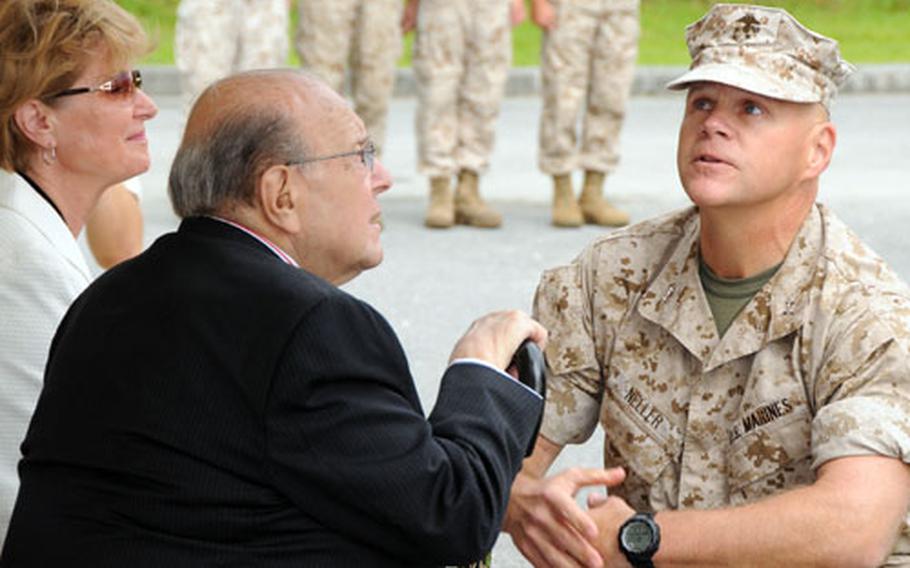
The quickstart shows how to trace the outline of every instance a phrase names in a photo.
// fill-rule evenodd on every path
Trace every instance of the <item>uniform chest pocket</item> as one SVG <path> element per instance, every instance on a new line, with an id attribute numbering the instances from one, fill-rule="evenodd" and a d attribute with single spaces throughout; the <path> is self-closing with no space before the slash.
<path id="1" fill-rule="evenodd" d="M 672 433 L 672 429 L 669 422 L 660 409 L 643 400 L 628 401 L 628 395 L 621 395 L 608 388 L 605 393 L 601 413 L 601 417 L 608 443 L 606 459 L 608 465 L 621 465 L 650 485 L 657 480 L 665 469 L 679 453 L 682 441 Z"/>
<path id="2" fill-rule="evenodd" d="M 642 397 L 629 400 L 631 394 L 638 392 L 630 390 L 622 397 L 617 396 L 617 391 L 606 388 L 601 413 L 601 418 L 605 433 L 604 463 L 607 467 L 620 466 L 625 468 L 627 475 L 623 483 L 610 491 L 624 498 L 631 507 L 640 511 L 651 511 L 654 491 L 662 492 L 661 477 L 668 476 L 675 479 L 674 464 L 681 450 L 681 437 L 675 434 L 659 406 L 653 406 Z"/>
<path id="3" fill-rule="evenodd" d="M 785 418 L 772 422 L 743 435 L 730 446 L 727 455 L 728 476 L 730 491 L 730 504 L 737 505 L 778 493 L 785 489 L 808 484 L 814 480 L 814 473 L 811 469 L 811 416 L 803 406 Z"/>

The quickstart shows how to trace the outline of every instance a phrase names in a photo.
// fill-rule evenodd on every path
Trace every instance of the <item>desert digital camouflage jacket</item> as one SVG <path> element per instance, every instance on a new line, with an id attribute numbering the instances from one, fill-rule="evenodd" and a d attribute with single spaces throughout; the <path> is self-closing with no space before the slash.
<path id="1" fill-rule="evenodd" d="M 910 290 L 890 268 L 832 213 L 820 204 L 810 212 L 777 273 L 751 300 L 721 339 L 718 334 L 698 276 L 699 217 L 694 207 L 606 235 L 585 249 L 572 264 L 544 272 L 535 299 L 535 315 L 551 333 L 546 352 L 550 374 L 548 400 L 541 434 L 559 444 L 584 442 L 600 420 L 605 432 L 604 462 L 606 466 L 623 465 L 628 479 L 614 491 L 638 510 L 677 508 L 712 508 L 743 503 L 815 481 L 815 469 L 832 458 L 856 455 L 883 455 L 910 462 Z M 906 520 L 890 563 L 910 563 L 910 531 Z"/>

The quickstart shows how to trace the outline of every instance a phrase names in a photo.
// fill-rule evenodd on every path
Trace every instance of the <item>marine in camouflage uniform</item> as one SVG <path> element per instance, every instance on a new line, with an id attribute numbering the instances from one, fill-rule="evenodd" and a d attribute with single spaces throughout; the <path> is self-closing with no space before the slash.
<path id="1" fill-rule="evenodd" d="M 479 175 L 487 170 L 495 139 L 495 127 L 511 61 L 511 33 L 510 10 L 523 10 L 522 0 L 420 0 L 413 63 L 418 92 L 418 101 L 416 125 L 419 170 L 431 178 L 430 204 L 425 221 L 428 227 L 447 228 L 456 222 L 481 227 L 499 227 L 502 217 L 484 203 L 479 194 Z M 458 184 L 454 197 L 450 188 L 450 178 L 458 174 Z"/>
<path id="2" fill-rule="evenodd" d="M 686 31 L 693 67 L 668 87 L 689 90 L 680 138 L 678 162 L 683 186 L 697 206 L 606 235 L 585 249 L 572 264 L 544 272 L 535 300 L 535 316 L 548 330 L 548 400 L 538 445 L 515 484 L 505 527 L 524 554 L 535 554 L 526 511 L 539 502 L 550 508 L 566 496 L 558 515 L 582 526 L 589 521 L 601 532 L 592 545 L 552 534 L 553 553 L 583 558 L 595 547 L 606 565 L 625 560 L 616 545 L 619 528 L 635 511 L 652 513 L 664 533 L 654 563 L 705 565 L 910 565 L 910 288 L 825 206 L 815 203 L 819 177 L 834 150 L 835 131 L 828 119 L 832 98 L 853 67 L 840 58 L 836 42 L 808 30 L 783 10 L 743 5 L 718 5 Z M 598 423 L 605 429 L 604 466 L 625 468 L 625 480 L 608 488 L 611 499 L 594 498 L 588 511 L 565 509 L 580 485 L 603 482 L 603 472 L 569 472 L 540 480 L 564 444 L 586 442 Z M 743 282 L 760 276 L 759 287 L 732 312 L 728 326 L 712 281 Z M 763 153 L 771 154 L 772 167 L 760 168 Z"/>
<path id="3" fill-rule="evenodd" d="M 280 67 L 286 62 L 288 46 L 287 34 L 289 18 L 288 0 L 181 0 L 178 6 L 175 30 L 175 61 L 181 76 L 181 87 L 187 109 L 199 94 L 214 81 L 236 72 L 254 69 Z"/>
<path id="4" fill-rule="evenodd" d="M 628 214 L 616 208 L 603 198 L 604 178 L 616 168 L 620 157 L 619 142 L 626 106 L 634 75 L 639 33 L 639 0 L 532 0 L 535 21 L 544 28 L 541 61 L 543 106 L 539 134 L 539 168 L 554 179 L 553 225 L 565 227 L 578 227 L 586 222 L 606 226 L 622 226 L 629 222 Z M 576 168 L 585 171 L 584 185 L 578 202 L 572 189 L 571 174 Z M 579 114 L 581 118 L 580 143 L 578 134 Z"/>
<path id="5" fill-rule="evenodd" d="M 558 445 L 585 442 L 600 420 L 605 432 L 604 465 L 626 467 L 626 482 L 610 490 L 641 512 L 683 508 L 708 509 L 747 503 L 814 481 L 818 466 L 837 457 L 871 454 L 910 459 L 910 291 L 884 262 L 821 204 L 808 216 L 778 272 L 752 299 L 720 338 L 699 278 L 699 217 L 693 208 L 605 236 L 586 249 L 572 265 L 544 272 L 535 304 L 536 317 L 550 332 L 546 355 L 550 370 L 547 406 L 541 434 Z M 910 563 L 910 531 L 905 524 L 891 561 L 895 566 Z"/>
<path id="6" fill-rule="evenodd" d="M 380 156 L 386 134 L 386 119 L 395 81 L 396 64 L 401 51 L 402 32 L 400 23 L 403 5 L 401 0 L 298 0 L 299 18 L 296 40 L 296 48 L 302 67 L 317 75 L 339 93 L 344 91 L 346 72 L 350 68 L 350 84 L 355 112 L 362 118 Z"/>

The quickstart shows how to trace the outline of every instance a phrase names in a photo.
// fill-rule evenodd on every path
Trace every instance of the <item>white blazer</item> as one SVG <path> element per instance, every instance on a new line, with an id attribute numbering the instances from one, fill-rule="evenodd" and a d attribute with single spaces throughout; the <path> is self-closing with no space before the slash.
<path id="1" fill-rule="evenodd" d="M 20 456 L 20 448 L 40 391 L 50 344 L 57 327 L 71 303 L 89 284 L 91 275 L 77 242 L 60 216 L 23 178 L 0 171 L 0 549 L 5 537 L 19 485 L 17 466 Z"/>

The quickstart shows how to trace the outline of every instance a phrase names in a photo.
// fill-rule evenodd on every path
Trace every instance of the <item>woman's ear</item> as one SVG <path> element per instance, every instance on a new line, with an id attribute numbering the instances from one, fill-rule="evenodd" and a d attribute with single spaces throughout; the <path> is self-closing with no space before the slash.
<path id="1" fill-rule="evenodd" d="M 299 210 L 303 203 L 302 192 L 305 181 L 302 177 L 294 184 L 292 166 L 275 165 L 268 168 L 260 177 L 257 188 L 257 192 L 262 208 L 262 214 L 270 224 L 279 228 L 284 232 L 294 234 L 298 233 L 301 229 Z"/>
<path id="2" fill-rule="evenodd" d="M 53 110 L 37 99 L 32 99 L 19 106 L 14 113 L 14 120 L 16 125 L 25 137 L 37 146 L 46 149 L 50 149 L 56 146 L 53 115 Z"/>

